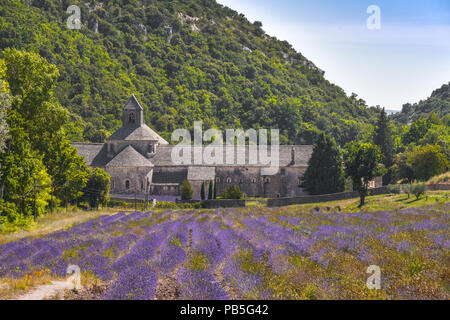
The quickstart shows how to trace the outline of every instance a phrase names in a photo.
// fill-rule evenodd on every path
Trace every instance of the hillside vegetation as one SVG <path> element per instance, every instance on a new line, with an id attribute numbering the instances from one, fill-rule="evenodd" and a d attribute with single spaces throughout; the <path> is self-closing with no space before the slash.
<path id="1" fill-rule="evenodd" d="M 319 129 L 331 133 L 341 146 L 354 139 L 363 138 L 371 133 L 376 112 L 354 94 L 350 97 L 339 87 L 325 80 L 323 72 L 285 41 L 280 41 L 264 33 L 261 22 L 251 23 L 242 15 L 211 0 L 122 0 L 102 1 L 54 0 L 0 0 L 0 51 L 8 47 L 35 52 L 57 66 L 60 72 L 55 94 L 60 103 L 70 111 L 71 121 L 66 125 L 72 141 L 102 141 L 120 126 L 121 107 L 131 93 L 135 93 L 145 109 L 145 120 L 167 139 L 176 127 L 191 127 L 194 120 L 201 119 L 206 127 L 280 128 L 283 143 L 311 143 Z M 70 5 L 78 5 L 81 9 L 81 30 L 67 29 L 67 20 L 71 13 L 65 12 Z"/>
<path id="2" fill-rule="evenodd" d="M 404 104 L 401 112 L 392 115 L 391 118 L 402 124 L 406 124 L 423 117 L 427 117 L 429 114 L 434 113 L 441 117 L 447 117 L 447 123 L 450 116 L 447 116 L 450 112 L 450 82 L 447 84 L 445 84 L 440 88 L 433 91 L 430 97 L 417 103 L 411 104 L 410 103 Z"/>

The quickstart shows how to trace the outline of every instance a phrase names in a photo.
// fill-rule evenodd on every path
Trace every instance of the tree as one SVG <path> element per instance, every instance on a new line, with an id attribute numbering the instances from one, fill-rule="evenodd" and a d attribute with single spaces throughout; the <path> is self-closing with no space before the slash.
<path id="1" fill-rule="evenodd" d="M 105 171 L 98 168 L 90 169 L 88 180 L 86 186 L 83 191 L 83 200 L 87 201 L 92 209 L 93 208 L 98 209 L 99 205 L 105 205 L 109 201 L 110 183 L 110 176 Z"/>
<path id="2" fill-rule="evenodd" d="M 345 169 L 346 174 L 352 178 L 354 189 L 358 191 L 360 196 L 360 207 L 364 205 L 366 196 L 368 195 L 368 188 L 369 182 L 373 180 L 376 177 L 384 174 L 386 170 L 379 164 L 383 161 L 383 156 L 379 147 L 370 143 L 356 142 L 358 143 L 351 143 L 347 144 L 345 153 L 344 155 Z"/>
<path id="3" fill-rule="evenodd" d="M 426 184 L 424 183 L 415 183 L 417 184 L 412 184 L 411 187 L 410 192 L 414 194 L 416 196 L 416 200 L 419 200 L 420 196 L 424 194 L 425 194 L 426 190 Z"/>
<path id="4" fill-rule="evenodd" d="M 345 187 L 345 179 L 341 152 L 334 139 L 322 132 L 317 138 L 313 148 L 313 152 L 308 162 L 308 167 L 303 177 L 303 186 L 309 193 L 314 195 L 321 194 L 326 194 L 340 192 L 344 191 Z"/>
<path id="5" fill-rule="evenodd" d="M 5 66 L 4 79 L 8 84 L 12 96 L 11 107 L 8 118 L 9 127 L 22 127 L 28 136 L 33 149 L 38 150 L 42 155 L 47 151 L 49 136 L 56 132 L 65 124 L 68 119 L 67 111 L 60 106 L 54 95 L 54 89 L 58 81 L 59 73 L 58 69 L 37 54 L 8 48 L 3 51 L 1 57 Z"/>
<path id="6" fill-rule="evenodd" d="M 380 113 L 377 124 L 375 130 L 374 140 L 374 144 L 378 146 L 384 156 L 384 160 L 383 163 L 386 168 L 390 168 L 393 163 L 393 142 L 392 133 L 387 115 L 384 108 L 383 108 Z M 383 176 L 383 185 L 386 185 L 390 183 L 392 176 L 391 170 L 388 170 L 387 174 Z"/>
<path id="7" fill-rule="evenodd" d="M 392 171 L 395 178 L 395 180 L 402 180 L 402 182 L 411 183 L 414 181 L 414 173 L 413 169 L 408 162 L 409 153 L 407 152 L 403 152 L 405 153 L 400 153 L 395 156 L 394 159 L 394 164 L 392 168 Z"/>
<path id="8" fill-rule="evenodd" d="M 66 207 L 71 202 L 81 197 L 89 177 L 88 169 L 83 158 L 77 154 L 76 150 L 65 137 L 62 131 L 56 134 L 55 134 L 51 143 L 49 143 L 48 151 L 44 156 L 44 162 L 51 177 L 51 186 L 52 190 L 51 209 L 53 209 L 54 202 L 53 195 L 54 195 L 63 201 Z"/>
<path id="9" fill-rule="evenodd" d="M 423 138 L 426 134 L 430 128 L 431 125 L 429 121 L 425 118 L 420 118 L 422 119 L 415 120 L 410 126 L 408 130 L 402 137 L 402 141 L 404 145 L 408 145 L 412 143 L 418 144 L 419 140 Z"/>
<path id="10" fill-rule="evenodd" d="M 0 80 L 0 152 L 1 154 L 4 150 L 6 145 L 6 141 L 8 137 L 8 124 L 6 120 L 8 109 L 9 111 L 10 105 L 11 97 L 8 90 L 7 89 L 4 82 Z"/>
<path id="11" fill-rule="evenodd" d="M 209 200 L 213 199 L 213 185 L 211 180 L 209 183 L 208 194 L 208 198 Z"/>
<path id="12" fill-rule="evenodd" d="M 214 188 L 213 193 L 214 191 L 213 199 L 216 199 L 217 197 L 217 181 L 214 181 Z"/>
<path id="13" fill-rule="evenodd" d="M 184 180 L 180 192 L 182 201 L 183 200 L 192 200 L 193 196 L 193 190 L 191 185 L 188 180 Z"/>
<path id="14" fill-rule="evenodd" d="M 434 176 L 438 175 L 447 171 L 449 166 L 449 164 L 446 155 L 442 152 L 442 148 L 440 146 L 432 145 L 427 145 L 425 146 L 420 146 L 410 153 L 408 157 L 407 162 L 410 168 L 412 168 L 414 174 L 414 178 L 420 181 L 426 181 Z"/>
<path id="15" fill-rule="evenodd" d="M 202 182 L 201 187 L 201 200 L 205 200 L 205 182 Z"/>
<path id="16" fill-rule="evenodd" d="M 242 195 L 242 191 L 235 185 L 233 185 L 224 191 L 223 196 L 224 199 L 241 199 L 243 194 Z"/>

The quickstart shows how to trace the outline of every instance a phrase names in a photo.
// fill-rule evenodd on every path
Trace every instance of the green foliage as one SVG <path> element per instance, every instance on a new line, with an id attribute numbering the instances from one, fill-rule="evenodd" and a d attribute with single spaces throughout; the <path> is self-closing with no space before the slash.
<path id="1" fill-rule="evenodd" d="M 450 113 L 450 83 L 442 85 L 444 86 L 434 91 L 429 98 L 418 103 L 412 105 L 408 103 L 403 105 L 402 112 L 392 115 L 392 119 L 400 123 L 406 124 L 407 123 L 421 118 L 425 118 L 431 114 L 431 113 L 435 113 L 438 117 L 444 117 Z"/>
<path id="2" fill-rule="evenodd" d="M 213 199 L 216 199 L 217 197 L 217 181 L 214 181 L 214 186 L 213 195 Z"/>
<path id="3" fill-rule="evenodd" d="M 205 200 L 205 182 L 202 182 L 201 187 L 201 200 Z"/>
<path id="4" fill-rule="evenodd" d="M 224 191 L 222 197 L 225 199 L 241 199 L 243 194 L 239 187 L 235 185 L 232 185 Z"/>
<path id="5" fill-rule="evenodd" d="M 0 154 L 4 151 L 6 145 L 6 141 L 8 137 L 8 124 L 6 120 L 7 114 L 10 107 L 11 99 L 9 92 L 5 86 L 4 82 L 0 80 Z M 0 64 L 0 74 L 2 69 L 2 67 Z"/>
<path id="6" fill-rule="evenodd" d="M 392 132 L 387 115 L 383 107 L 380 113 L 375 129 L 375 133 L 373 141 L 375 145 L 379 147 L 384 157 L 383 163 L 386 168 L 390 168 L 393 164 L 393 141 Z M 391 179 L 391 171 L 388 171 L 386 175 L 383 178 L 383 184 L 385 185 L 389 183 Z"/>
<path id="7" fill-rule="evenodd" d="M 417 200 L 419 199 L 421 195 L 425 194 L 426 190 L 426 184 L 424 183 L 416 183 L 411 185 L 410 192 L 415 195 Z"/>
<path id="8" fill-rule="evenodd" d="M 412 170 L 414 174 L 414 178 L 420 181 L 426 181 L 435 176 L 443 173 L 447 171 L 449 167 L 449 164 L 446 155 L 442 152 L 442 148 L 439 146 L 429 145 L 418 147 L 412 152 L 408 155 L 407 163 Z"/>
<path id="9" fill-rule="evenodd" d="M 403 145 L 407 145 L 412 143 L 416 143 L 426 135 L 431 126 L 430 122 L 425 118 L 421 118 L 419 119 L 414 121 L 409 128 L 405 133 L 402 138 Z"/>
<path id="10" fill-rule="evenodd" d="M 368 188 L 369 182 L 378 176 L 383 175 L 386 171 L 384 167 L 380 165 L 383 160 L 383 156 L 379 147 L 370 143 L 365 143 L 360 142 L 356 143 L 349 143 L 346 147 L 345 153 L 344 155 L 345 169 L 346 174 L 352 178 L 354 188 L 360 193 L 360 206 L 363 206 L 365 198 L 368 194 Z"/>
<path id="11" fill-rule="evenodd" d="M 318 136 L 318 137 L 314 145 L 312 155 L 308 162 L 308 167 L 303 177 L 303 186 L 309 193 L 314 195 L 335 193 L 344 191 L 345 187 L 345 180 L 344 171 L 342 163 L 342 155 L 340 150 L 333 138 L 323 133 Z"/>
<path id="12" fill-rule="evenodd" d="M 391 184 L 387 186 L 387 189 L 389 193 L 394 194 L 400 194 L 401 192 L 401 185 L 397 184 Z"/>
<path id="13" fill-rule="evenodd" d="M 0 11 L 0 49 L 14 48 L 36 52 L 58 68 L 60 74 L 55 90 L 56 97 L 70 112 L 71 122 L 64 125 L 71 139 L 100 142 L 119 127 L 121 102 L 135 92 L 145 110 L 146 122 L 168 139 L 175 128 L 192 126 L 193 120 L 201 119 L 206 127 L 280 128 L 283 142 L 296 144 L 311 143 L 318 132 L 325 131 L 332 135 L 340 145 L 353 140 L 363 138 L 374 122 L 376 113 L 366 107 L 365 102 L 354 95 L 348 98 L 343 90 L 325 80 L 320 70 L 287 43 L 266 35 L 258 23 L 253 25 L 242 15 L 213 1 L 150 1 L 135 0 L 126 2 L 112 1 L 103 2 L 103 7 L 91 11 L 82 0 L 70 2 L 81 7 L 83 25 L 81 30 L 70 30 L 66 28 L 68 2 L 34 1 L 30 4 L 17 0 L 3 1 Z M 174 34 L 169 44 L 165 28 L 166 24 L 174 27 Z M 194 22 L 180 19 L 179 12 L 200 19 Z M 94 23 L 98 21 L 98 34 L 93 31 Z"/>
<path id="14" fill-rule="evenodd" d="M 103 205 L 107 204 L 109 200 L 110 184 L 110 176 L 104 171 L 98 168 L 93 169 L 89 170 L 89 177 L 86 186 L 83 191 L 83 199 L 88 202 L 91 208 L 98 208 L 100 204 Z"/>
<path id="15" fill-rule="evenodd" d="M 188 180 L 184 180 L 182 185 L 180 193 L 182 201 L 183 200 L 192 200 L 193 196 L 193 190 L 191 185 Z"/>
<path id="16" fill-rule="evenodd" d="M 208 193 L 208 198 L 209 200 L 213 199 L 213 182 L 211 181 L 209 182 Z"/>

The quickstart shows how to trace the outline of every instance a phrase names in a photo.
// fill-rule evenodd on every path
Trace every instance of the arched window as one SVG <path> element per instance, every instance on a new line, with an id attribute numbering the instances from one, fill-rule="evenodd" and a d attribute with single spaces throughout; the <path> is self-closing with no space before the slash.
<path id="1" fill-rule="evenodd" d="M 256 183 L 256 179 L 254 177 L 252 180 L 252 183 Z"/>
<path id="2" fill-rule="evenodd" d="M 217 184 L 218 183 L 220 183 L 220 178 L 218 176 L 216 179 Z"/>
<path id="3" fill-rule="evenodd" d="M 226 180 L 227 183 L 231 183 L 232 181 L 232 180 L 229 176 Z"/>
<path id="4" fill-rule="evenodd" d="M 133 123 L 134 125 L 135 121 L 135 115 L 132 111 L 129 115 L 129 123 Z"/>
<path id="5" fill-rule="evenodd" d="M 145 189 L 144 188 L 144 183 L 145 182 L 141 181 L 141 190 Z"/>
<path id="6" fill-rule="evenodd" d="M 270 183 L 270 178 L 267 177 L 265 180 L 266 183 Z"/>
<path id="7" fill-rule="evenodd" d="M 125 182 L 125 187 L 128 191 L 130 188 L 130 182 L 131 181 L 127 180 Z"/>

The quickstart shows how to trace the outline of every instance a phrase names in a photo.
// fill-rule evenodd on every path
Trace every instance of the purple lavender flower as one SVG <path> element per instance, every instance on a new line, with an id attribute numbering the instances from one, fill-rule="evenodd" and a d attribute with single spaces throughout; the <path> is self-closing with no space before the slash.
<path id="1" fill-rule="evenodd" d="M 154 299 L 158 282 L 156 272 L 147 266 L 139 266 L 137 267 L 131 267 L 120 273 L 117 279 L 109 289 L 102 295 L 100 299 L 105 300 L 150 300 Z"/>

